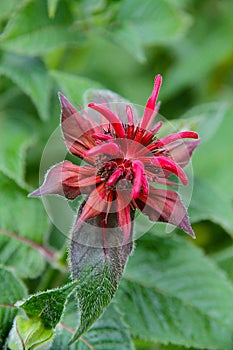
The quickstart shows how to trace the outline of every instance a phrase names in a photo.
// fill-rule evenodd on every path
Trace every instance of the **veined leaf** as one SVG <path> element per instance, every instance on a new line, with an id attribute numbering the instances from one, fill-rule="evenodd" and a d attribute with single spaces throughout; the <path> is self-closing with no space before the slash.
<path id="1" fill-rule="evenodd" d="M 0 74 L 7 76 L 9 78 L 20 87 L 20 89 L 30 97 L 35 105 L 41 118 L 46 120 L 49 116 L 49 109 L 51 89 L 51 79 L 48 74 L 44 65 L 40 59 L 36 58 L 31 58 L 7 53 L 3 55 L 0 64 Z"/>
<path id="2" fill-rule="evenodd" d="M 0 263 L 14 267 L 18 275 L 24 278 L 29 277 L 33 278 L 41 274 L 45 266 L 46 258 L 51 261 L 54 261 L 52 252 L 43 246 L 44 236 L 49 228 L 47 217 L 39 200 L 33 199 L 28 200 L 26 191 L 21 189 L 12 181 L 0 173 L 0 183 L 1 203 L 5 204 L 0 206 Z"/>
<path id="3" fill-rule="evenodd" d="M 231 349 L 233 344 L 232 340 L 233 332 L 232 328 L 233 316 L 231 311 L 233 307 L 233 286 L 223 273 L 197 248 L 179 238 L 156 237 L 148 234 L 138 245 L 136 253 L 129 261 L 125 275 L 126 280 L 119 291 L 118 300 L 120 309 L 125 313 L 124 319 L 131 327 L 132 334 L 137 337 L 164 343 L 172 343 L 211 349 Z"/>
<path id="4" fill-rule="evenodd" d="M 12 271 L 0 265 L 0 282 L 1 280 L 0 287 L 0 347 L 3 348 L 4 341 L 11 327 L 14 318 L 18 310 L 14 307 L 14 303 L 19 300 L 26 296 L 26 290 L 24 286 L 16 277 Z"/>
<path id="5" fill-rule="evenodd" d="M 111 304 L 101 317 L 82 338 L 68 348 L 71 350 L 87 350 L 91 349 L 100 350 L 123 350 L 134 350 L 134 346 L 131 341 L 127 326 L 123 320 L 121 314 L 118 309 L 115 305 Z M 68 309 L 64 316 L 62 326 L 60 329 L 60 333 L 55 337 L 51 350 L 62 350 L 66 348 L 72 334 L 73 329 L 77 320 L 77 314 L 74 310 L 74 306 L 73 303 L 70 307 L 68 304 Z"/>

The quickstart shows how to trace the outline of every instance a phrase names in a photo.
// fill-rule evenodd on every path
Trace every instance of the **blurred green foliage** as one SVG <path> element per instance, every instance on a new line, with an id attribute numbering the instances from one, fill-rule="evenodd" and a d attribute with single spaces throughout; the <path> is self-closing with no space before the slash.
<path id="1" fill-rule="evenodd" d="M 190 238 L 173 236 L 164 237 L 161 226 L 155 225 L 149 237 L 138 242 L 138 248 L 131 259 L 115 303 L 80 341 L 72 345 L 70 349 L 88 349 L 90 344 L 96 349 L 183 350 L 185 346 L 195 349 L 208 349 L 231 350 L 233 346 L 232 314 L 233 286 L 233 185 L 232 101 L 233 87 L 233 25 L 232 21 L 233 5 L 232 0 L 93 0 L 9 0 L 0 2 L 0 256 L 1 270 L 0 321 L 1 325 L 0 346 L 4 346 L 16 312 L 13 304 L 27 294 L 22 282 L 27 286 L 28 294 L 64 285 L 68 280 L 65 237 L 49 223 L 42 204 L 38 199 L 26 199 L 28 191 L 37 186 L 40 160 L 45 145 L 50 135 L 59 124 L 59 106 L 57 92 L 61 91 L 75 104 L 82 104 L 83 93 L 89 88 L 106 88 L 114 91 L 135 103 L 144 105 L 150 93 L 154 75 L 161 72 L 164 81 L 160 96 L 162 103 L 160 113 L 168 119 L 176 119 L 181 116 L 199 130 L 203 141 L 194 157 L 194 190 L 189 212 L 197 238 L 196 242 L 187 242 Z M 61 326 L 52 348 L 57 350 L 64 349 L 71 335 L 69 326 L 76 329 L 78 316 L 67 306 L 64 319 L 67 325 Z M 14 285 L 7 296 L 3 291 Z"/>

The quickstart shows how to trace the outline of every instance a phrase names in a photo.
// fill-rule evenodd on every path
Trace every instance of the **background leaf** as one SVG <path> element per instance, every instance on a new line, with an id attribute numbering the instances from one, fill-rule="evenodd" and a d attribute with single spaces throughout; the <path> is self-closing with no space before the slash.
<path id="1" fill-rule="evenodd" d="M 81 33 L 73 30 L 70 26 L 72 17 L 68 7 L 63 1 L 57 14 L 54 20 L 53 20 L 48 17 L 46 1 L 41 2 L 37 0 L 34 1 L 28 1 L 19 9 L 14 17 L 10 19 L 0 39 L 0 48 L 15 53 L 25 55 L 36 55 L 69 45 L 79 44 L 82 39 Z"/>
<path id="2" fill-rule="evenodd" d="M 36 58 L 29 58 L 25 56 L 14 55 L 9 53 L 4 55 L 1 59 L 0 64 L 0 74 L 5 75 L 18 85 L 32 100 L 37 108 L 39 114 L 42 119 L 47 119 L 49 116 L 49 108 L 51 89 L 51 80 L 47 73 L 44 65 L 40 59 Z"/>
<path id="3" fill-rule="evenodd" d="M 53 258 L 52 252 L 43 247 L 44 236 L 48 229 L 48 223 L 46 215 L 42 208 L 40 201 L 36 200 L 29 201 L 27 198 L 27 193 L 2 174 L 0 174 L 0 184 L 1 202 L 5 204 L 0 206 L 0 262 L 3 264 L 14 267 L 14 268 L 19 276 L 32 278 L 41 274 L 45 267 L 45 256 L 50 262 Z"/>
<path id="4" fill-rule="evenodd" d="M 26 289 L 24 285 L 17 278 L 12 271 L 0 265 L 0 282 L 1 280 L 0 287 L 0 325 L 1 323 L 0 332 L 0 346 L 3 348 L 4 341 L 8 333 L 11 328 L 14 318 L 18 310 L 14 307 L 14 303 L 18 300 L 26 296 Z"/>
<path id="5" fill-rule="evenodd" d="M 137 252 L 129 261 L 125 275 L 125 281 L 119 291 L 117 299 L 119 306 L 124 313 L 124 319 L 131 327 L 131 333 L 136 337 L 164 343 L 172 343 L 211 349 L 232 349 L 232 314 L 229 310 L 233 308 L 233 289 L 232 285 L 215 265 L 203 255 L 201 251 L 178 237 L 172 238 L 147 235 L 143 240 L 143 245 L 138 245 Z"/>
<path id="6" fill-rule="evenodd" d="M 70 346 L 70 350 L 87 350 L 91 348 L 98 350 L 112 350 L 110 349 L 119 350 L 134 350 L 134 346 L 131 340 L 128 332 L 128 328 L 122 318 L 122 315 L 116 307 L 115 305 L 111 304 L 101 317 L 91 328 L 88 332 L 75 343 Z M 66 347 L 68 343 L 72 333 L 69 332 L 68 329 L 72 331 L 72 327 L 75 327 L 75 322 L 77 315 L 76 311 L 74 311 L 74 306 L 72 302 L 68 308 L 66 313 L 63 319 L 63 323 L 59 334 L 55 338 L 51 350 L 62 350 Z"/>

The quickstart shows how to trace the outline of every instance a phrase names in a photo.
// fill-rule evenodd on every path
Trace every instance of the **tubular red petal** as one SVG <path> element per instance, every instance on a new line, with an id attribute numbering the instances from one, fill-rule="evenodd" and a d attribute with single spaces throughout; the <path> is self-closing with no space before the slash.
<path id="1" fill-rule="evenodd" d="M 128 120 L 128 124 L 130 125 L 134 125 L 135 124 L 133 112 L 132 107 L 129 105 L 127 105 L 126 108 L 126 112 Z"/>
<path id="2" fill-rule="evenodd" d="M 196 132 L 188 131 L 183 131 L 185 132 L 180 132 L 173 134 L 171 134 L 161 139 L 154 143 L 150 146 L 148 147 L 150 150 L 161 147 L 165 145 L 169 144 L 180 139 L 187 138 L 191 138 L 196 139 L 199 137 L 197 133 Z"/>
<path id="3" fill-rule="evenodd" d="M 168 158 L 163 156 L 158 156 L 160 157 L 155 157 L 151 159 L 152 164 L 161 168 L 169 171 L 174 174 L 181 180 L 184 185 L 187 185 L 188 182 L 187 177 L 185 173 L 181 167 L 176 163 L 172 160 Z"/>
<path id="4" fill-rule="evenodd" d="M 93 103 L 89 103 L 88 106 L 89 107 L 97 111 L 103 115 L 112 125 L 118 137 L 123 138 L 125 137 L 125 132 L 122 124 L 119 118 L 106 107 L 105 106 Z"/>
<path id="5" fill-rule="evenodd" d="M 96 146 L 89 150 L 84 153 L 84 156 L 87 157 L 96 155 L 101 154 L 107 154 L 112 156 L 116 156 L 120 154 L 120 150 L 119 146 L 115 143 L 111 142 L 107 143 L 106 143 Z"/>
<path id="6" fill-rule="evenodd" d="M 162 82 L 162 76 L 160 75 L 156 75 L 154 83 L 154 87 L 152 93 L 147 102 L 144 112 L 143 118 L 141 123 L 141 127 L 144 129 L 146 129 L 153 119 L 152 117 L 153 113 L 155 117 L 157 110 L 156 112 L 155 110 L 156 102 L 159 92 Z"/>
<path id="7" fill-rule="evenodd" d="M 92 134 L 92 137 L 95 139 L 102 141 L 108 141 L 113 139 L 113 137 L 109 135 L 105 134 L 97 133 L 99 134 Z"/>
<path id="8" fill-rule="evenodd" d="M 138 160 L 136 160 L 132 162 L 132 168 L 134 176 L 134 181 L 132 191 L 132 198 L 135 199 L 137 198 L 141 188 L 142 184 L 143 175 L 144 171 L 144 166 L 142 162 Z"/>
<path id="9" fill-rule="evenodd" d="M 128 199 L 129 198 L 125 195 L 124 191 L 117 191 L 116 211 L 117 211 L 118 218 L 118 222 L 120 227 L 123 232 L 123 237 L 124 235 L 122 246 L 123 246 L 128 243 L 131 233 L 131 219 L 130 210 L 131 212 L 130 205 Z"/>
<path id="10" fill-rule="evenodd" d="M 143 173 L 142 180 L 142 188 L 145 195 L 148 195 L 149 191 L 149 185 L 147 179 L 147 178 Z"/>
<path id="11" fill-rule="evenodd" d="M 122 174 L 122 171 L 119 169 L 117 169 L 110 177 L 107 182 L 106 185 L 109 186 L 110 186 L 114 185 L 119 178 Z"/>
<path id="12" fill-rule="evenodd" d="M 163 123 L 164 122 L 160 121 L 158 122 L 154 125 L 150 131 L 155 134 L 156 133 L 159 131 L 163 124 Z"/>

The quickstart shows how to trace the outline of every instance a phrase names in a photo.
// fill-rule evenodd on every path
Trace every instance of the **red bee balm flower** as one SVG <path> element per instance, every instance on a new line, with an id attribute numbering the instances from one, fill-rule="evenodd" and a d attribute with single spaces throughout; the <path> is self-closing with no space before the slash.
<path id="1" fill-rule="evenodd" d="M 62 108 L 62 114 L 61 125 L 66 145 L 72 154 L 84 160 L 88 164 L 80 166 L 76 165 L 66 160 L 52 167 L 48 172 L 42 186 L 29 195 L 35 197 L 50 194 L 57 194 L 73 200 L 82 193 L 88 195 L 72 231 L 76 232 L 82 223 L 96 217 L 100 217 L 101 226 L 105 226 L 111 213 L 116 213 L 119 226 L 123 233 L 122 244 L 126 244 L 130 238 L 132 214 L 137 209 L 143 212 L 152 221 L 160 221 L 169 223 L 181 228 L 193 237 L 195 236 L 189 222 L 186 210 L 176 190 L 177 182 L 172 180 L 171 175 L 175 175 L 185 186 L 188 181 L 183 168 L 189 161 L 194 150 L 198 145 L 200 141 L 196 132 L 186 131 L 175 133 L 160 139 L 156 136 L 162 125 L 162 121 L 152 126 L 159 106 L 156 102 L 162 81 L 162 77 L 158 74 L 155 78 L 153 91 L 147 102 L 142 119 L 135 124 L 133 108 L 127 103 L 125 109 L 126 123 L 120 120 L 120 113 L 115 113 L 107 107 L 106 100 L 99 104 L 95 103 L 89 103 L 88 107 L 102 115 L 98 124 L 92 120 L 86 111 L 77 111 L 63 95 L 59 95 Z M 163 188 L 168 185 L 171 189 Z"/>

